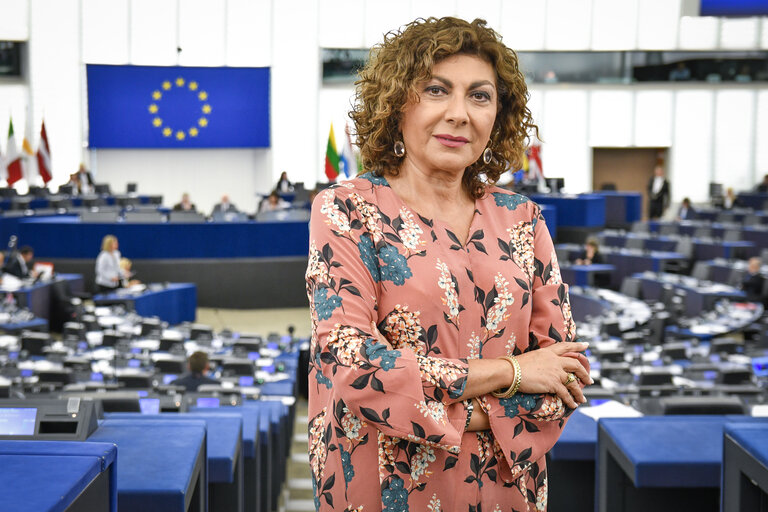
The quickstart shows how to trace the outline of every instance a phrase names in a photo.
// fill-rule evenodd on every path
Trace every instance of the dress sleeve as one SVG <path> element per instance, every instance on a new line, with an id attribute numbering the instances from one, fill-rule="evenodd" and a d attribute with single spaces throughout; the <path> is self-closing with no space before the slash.
<path id="1" fill-rule="evenodd" d="M 375 205 L 343 187 L 322 192 L 313 203 L 310 230 L 310 252 L 306 279 L 313 326 L 310 369 L 310 385 L 331 396 L 334 403 L 327 406 L 336 408 L 340 400 L 354 414 L 387 435 L 457 452 L 464 429 L 466 413 L 462 404 L 451 402 L 463 394 L 468 368 L 465 360 L 423 356 L 406 347 L 393 349 L 372 337 L 371 322 L 377 320 L 377 296 L 381 279 L 389 279 L 386 286 L 396 286 L 412 276 L 407 266 L 398 268 L 399 250 L 382 232 L 382 219 L 387 219 Z"/>
<path id="2" fill-rule="evenodd" d="M 508 399 L 497 399 L 488 394 L 481 398 L 481 402 L 489 416 L 492 429 L 511 471 L 514 476 L 545 455 L 557 440 L 571 410 L 565 406 L 560 398 L 552 394 L 534 394 L 518 393 Z M 538 205 L 532 204 L 533 254 L 533 267 L 531 283 L 531 312 L 526 352 L 546 347 L 558 342 L 575 340 L 575 325 L 572 318 L 567 285 L 562 281 L 553 243 Z M 588 370 L 588 363 L 584 355 L 574 355 Z M 515 354 L 521 353 L 521 348 L 515 347 Z"/>

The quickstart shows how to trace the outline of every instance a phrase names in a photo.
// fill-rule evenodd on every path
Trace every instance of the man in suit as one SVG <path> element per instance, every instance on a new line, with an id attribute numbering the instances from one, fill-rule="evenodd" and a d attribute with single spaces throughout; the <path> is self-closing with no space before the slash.
<path id="1" fill-rule="evenodd" d="M 741 283 L 741 288 L 746 294 L 747 301 L 765 303 L 766 298 L 763 294 L 765 286 L 765 277 L 760 274 L 761 264 L 761 259 L 757 257 L 752 257 L 748 262 L 748 270 Z"/>
<path id="2" fill-rule="evenodd" d="M 692 220 L 696 218 L 696 210 L 692 207 L 690 199 L 687 197 L 684 198 L 678 211 L 677 220 Z"/>
<path id="3" fill-rule="evenodd" d="M 212 214 L 221 213 L 238 213 L 238 209 L 234 204 L 229 201 L 229 197 L 226 194 L 221 197 L 221 202 L 215 205 Z"/>
<path id="4" fill-rule="evenodd" d="M 34 256 L 34 250 L 29 246 L 23 246 L 18 252 L 9 256 L 5 263 L 3 270 L 4 273 L 10 274 L 22 279 L 32 276 L 33 274 L 30 263 Z"/>
<path id="5" fill-rule="evenodd" d="M 658 219 L 663 215 L 665 209 L 669 206 L 670 198 L 670 188 L 668 180 L 665 178 L 663 168 L 658 164 L 654 170 L 654 175 L 650 180 L 648 184 L 649 204 L 649 219 L 653 220 Z"/>
<path id="6" fill-rule="evenodd" d="M 208 357 L 206 353 L 201 351 L 197 351 L 190 356 L 188 360 L 188 365 L 189 373 L 173 381 L 172 385 L 185 387 L 186 391 L 195 392 L 201 384 L 220 384 L 218 381 L 207 376 L 210 369 Z"/>

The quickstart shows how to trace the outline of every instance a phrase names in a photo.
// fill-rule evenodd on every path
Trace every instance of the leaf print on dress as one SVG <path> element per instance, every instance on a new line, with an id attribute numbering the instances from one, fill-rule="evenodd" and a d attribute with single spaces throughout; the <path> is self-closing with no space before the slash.
<path id="1" fill-rule="evenodd" d="M 521 194 L 512 194 L 508 193 L 494 192 L 492 195 L 495 201 L 496 206 L 501 207 L 505 207 L 509 210 L 515 210 L 520 204 L 524 204 L 530 200 L 529 198 Z"/>

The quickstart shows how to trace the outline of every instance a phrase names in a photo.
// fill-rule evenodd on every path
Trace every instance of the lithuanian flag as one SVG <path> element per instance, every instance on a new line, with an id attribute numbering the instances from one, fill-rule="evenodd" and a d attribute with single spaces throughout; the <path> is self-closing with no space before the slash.
<path id="1" fill-rule="evenodd" d="M 335 181 L 340 172 L 339 160 L 339 156 L 337 151 L 332 123 L 331 124 L 326 152 L 325 165 L 325 175 L 328 177 L 329 181 Z"/>

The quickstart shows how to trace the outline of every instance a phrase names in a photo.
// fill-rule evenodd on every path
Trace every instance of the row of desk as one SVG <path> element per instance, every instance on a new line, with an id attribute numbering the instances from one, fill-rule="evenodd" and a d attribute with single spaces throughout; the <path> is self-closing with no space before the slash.
<path id="1" fill-rule="evenodd" d="M 248 401 L 241 406 L 218 409 L 200 409 L 187 413 L 142 414 L 136 413 L 108 413 L 85 441 L 0 441 L 0 461 L 8 478 L 0 479 L 0 492 L 3 496 L 3 510 L 24 511 L 89 511 L 143 510 L 148 512 L 201 511 L 269 511 L 276 510 L 279 490 L 285 478 L 285 460 L 292 433 L 289 407 L 281 400 Z"/>
<path id="2" fill-rule="evenodd" d="M 745 416 L 652 416 L 634 418 L 603 418 L 598 421 L 578 410 L 571 415 L 560 438 L 548 455 L 548 466 L 550 487 L 549 508 L 550 512 L 571 511 L 625 512 L 644 511 L 698 511 L 755 512 L 763 510 L 768 496 L 768 419 Z"/>

